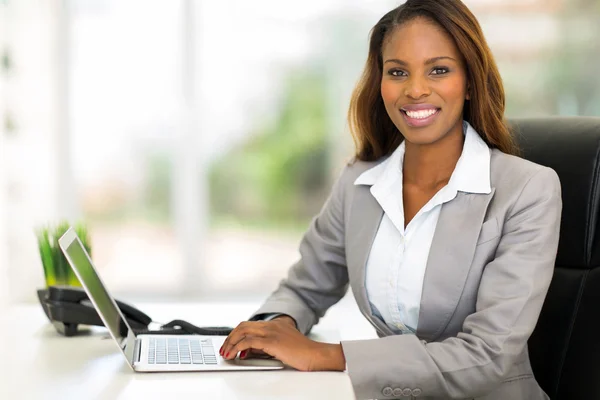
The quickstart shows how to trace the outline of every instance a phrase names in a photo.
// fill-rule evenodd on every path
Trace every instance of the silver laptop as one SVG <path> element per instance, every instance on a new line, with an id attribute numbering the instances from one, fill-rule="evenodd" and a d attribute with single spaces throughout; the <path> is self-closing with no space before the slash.
<path id="1" fill-rule="evenodd" d="M 94 267 L 91 259 L 74 230 L 70 228 L 59 240 L 59 244 L 69 263 L 82 284 L 91 301 L 108 330 L 122 352 L 131 368 L 135 371 L 145 372 L 158 371 L 182 371 L 267 370 L 283 368 L 283 364 L 276 360 L 262 359 L 236 360 L 224 360 L 217 351 L 225 340 L 225 336 L 177 335 L 154 335 L 144 334 L 136 335 L 103 284 Z M 127 334 L 123 336 L 120 329 L 121 323 L 126 326 Z"/>

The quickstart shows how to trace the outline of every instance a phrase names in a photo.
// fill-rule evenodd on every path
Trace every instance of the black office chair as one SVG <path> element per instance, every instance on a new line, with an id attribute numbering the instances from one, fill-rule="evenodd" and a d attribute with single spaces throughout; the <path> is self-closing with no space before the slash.
<path id="1" fill-rule="evenodd" d="M 586 117 L 554 117 L 539 119 L 526 119 L 510 121 L 524 158 L 552 168 L 557 172 L 562 185 L 563 207 L 560 237 L 554 275 L 539 321 L 529 343 L 530 356 L 535 377 L 551 399 L 600 399 L 600 233 L 599 229 L 600 215 L 600 118 Z"/>

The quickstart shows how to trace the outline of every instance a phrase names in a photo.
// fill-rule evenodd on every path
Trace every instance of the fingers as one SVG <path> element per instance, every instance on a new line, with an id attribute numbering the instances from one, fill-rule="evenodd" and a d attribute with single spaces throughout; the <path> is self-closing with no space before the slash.
<path id="1" fill-rule="evenodd" d="M 240 324 L 232 331 L 224 342 L 219 352 L 222 357 L 229 358 L 232 348 L 247 336 L 262 337 L 266 336 L 271 329 L 268 322 L 257 322 L 251 321 L 253 322 L 243 322 Z"/>
<path id="2" fill-rule="evenodd" d="M 240 351 L 241 353 L 239 357 L 243 359 L 248 358 L 248 352 L 260 350 L 263 354 L 268 352 L 268 349 L 266 347 L 267 339 L 260 337 L 246 336 L 236 344 L 229 349 L 226 350 L 227 355 L 223 357 L 226 359 L 234 359 Z"/>
<path id="3" fill-rule="evenodd" d="M 268 354 L 261 350 L 250 348 L 252 349 L 245 350 L 240 352 L 240 359 L 247 359 L 251 358 L 260 359 L 266 359 L 273 358 L 272 356 Z"/>

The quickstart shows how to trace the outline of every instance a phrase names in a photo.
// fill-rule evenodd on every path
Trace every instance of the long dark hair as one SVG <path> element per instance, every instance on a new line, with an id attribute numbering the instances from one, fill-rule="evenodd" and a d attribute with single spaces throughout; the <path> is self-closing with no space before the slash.
<path id="1" fill-rule="evenodd" d="M 505 104 L 505 96 L 501 78 L 492 54 L 486 42 L 479 23 L 467 7 L 459 0 L 407 0 L 405 3 L 384 15 L 371 30 L 368 58 L 362 76 L 353 92 L 348 113 L 348 120 L 356 148 L 356 158 L 365 161 L 373 161 L 394 151 L 402 141 L 403 137 L 387 114 L 380 91 L 383 65 L 382 54 L 382 45 L 395 28 L 416 17 L 425 17 L 437 23 L 452 37 L 465 61 L 470 100 L 465 102 L 463 113 L 463 119 L 469 122 L 491 148 L 497 148 L 508 154 L 518 154 L 519 152 L 504 118 Z"/>

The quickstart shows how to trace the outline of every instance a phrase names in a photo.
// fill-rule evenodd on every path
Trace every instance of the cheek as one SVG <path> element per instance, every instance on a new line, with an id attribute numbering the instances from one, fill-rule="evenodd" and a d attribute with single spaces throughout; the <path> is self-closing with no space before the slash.
<path id="1" fill-rule="evenodd" d="M 387 105 L 395 103 L 398 98 L 398 85 L 394 85 L 394 84 L 388 81 L 382 81 L 381 86 L 381 95 L 385 104 Z"/>
<path id="2" fill-rule="evenodd" d="M 445 98 L 446 101 L 453 103 L 454 106 L 458 107 L 462 107 L 466 98 L 466 83 L 461 79 L 457 79 L 452 81 L 447 82 L 447 84 L 440 88 L 440 95 Z"/>

